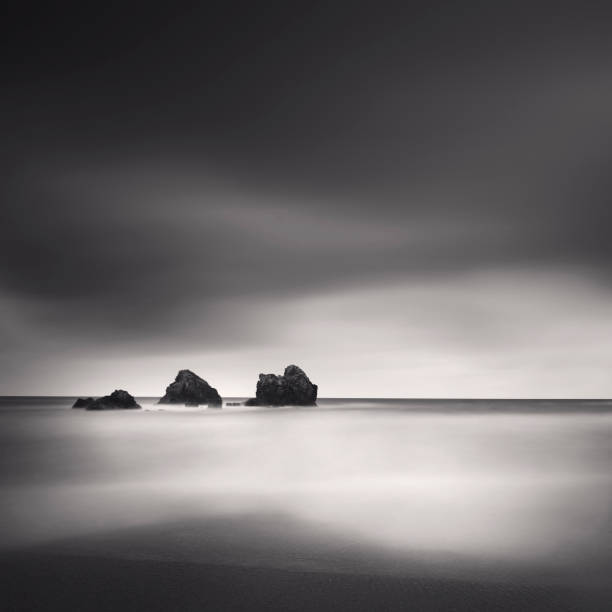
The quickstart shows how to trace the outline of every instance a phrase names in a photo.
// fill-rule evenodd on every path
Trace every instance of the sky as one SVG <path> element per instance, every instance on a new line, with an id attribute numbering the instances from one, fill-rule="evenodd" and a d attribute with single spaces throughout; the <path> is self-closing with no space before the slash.
<path id="1" fill-rule="evenodd" d="M 609 238 L 612 146 L 612 9 L 587 2 L 556 4 L 554 11 L 534 3 L 255 3 L 173 3 L 167 7 L 109 2 L 14 9 L 2 42 L 3 94 L 0 100 L 2 139 L 0 310 L 0 395 L 104 394 L 121 387 L 136 395 L 160 395 L 179 369 L 191 368 L 226 396 L 252 396 L 259 372 L 281 372 L 290 362 L 300 365 L 318 385 L 321 397 L 612 397 L 612 243 Z"/>

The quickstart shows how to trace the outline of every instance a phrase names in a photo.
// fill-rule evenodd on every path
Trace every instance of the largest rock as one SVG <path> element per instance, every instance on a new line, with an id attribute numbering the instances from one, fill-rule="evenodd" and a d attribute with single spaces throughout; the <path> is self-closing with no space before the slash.
<path id="1" fill-rule="evenodd" d="M 181 403 L 217 405 L 221 405 L 222 399 L 216 389 L 212 387 L 203 379 L 198 376 L 190 370 L 180 370 L 175 379 L 166 389 L 166 393 L 159 401 L 160 404 L 170 404 Z"/>
<path id="2" fill-rule="evenodd" d="M 273 374 L 260 374 L 256 389 L 256 397 L 248 400 L 247 405 L 270 405 L 275 406 L 296 405 L 314 406 L 316 402 L 318 389 L 317 385 L 312 383 L 302 369 L 294 365 L 290 365 L 285 368 L 284 374 L 280 376 Z"/>

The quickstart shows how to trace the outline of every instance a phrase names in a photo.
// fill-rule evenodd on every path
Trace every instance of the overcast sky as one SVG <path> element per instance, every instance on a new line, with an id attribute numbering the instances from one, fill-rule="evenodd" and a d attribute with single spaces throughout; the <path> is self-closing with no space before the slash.
<path id="1" fill-rule="evenodd" d="M 108 2 L 94 9 L 89 3 L 61 12 L 51 8 L 11 15 L 3 45 L 3 93 L 0 103 L 3 160 L 0 298 L 0 394 L 103 394 L 122 387 L 134 394 L 160 395 L 180 367 L 193 369 L 225 395 L 252 395 L 259 372 L 280 372 L 291 362 L 303 367 L 325 396 L 412 397 L 612 397 L 612 253 L 610 199 L 612 192 L 612 14 L 586 2 L 558 5 L 553 12 L 493 2 L 474 9 L 470 3 L 291 3 L 206 6 L 126 9 L 124 3 Z"/>

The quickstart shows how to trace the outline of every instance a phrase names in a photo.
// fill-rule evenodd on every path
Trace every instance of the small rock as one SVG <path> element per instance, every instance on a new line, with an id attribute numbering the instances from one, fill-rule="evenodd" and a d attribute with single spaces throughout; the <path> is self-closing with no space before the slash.
<path id="1" fill-rule="evenodd" d="M 95 401 L 93 397 L 89 397 L 87 398 L 78 398 L 74 403 L 72 407 L 73 408 L 86 408 L 90 406 Z"/>
<path id="2" fill-rule="evenodd" d="M 124 390 L 115 390 L 110 395 L 99 398 L 90 403 L 86 408 L 89 410 L 102 410 L 129 409 L 140 408 L 140 405 L 136 403 L 134 397 Z"/>

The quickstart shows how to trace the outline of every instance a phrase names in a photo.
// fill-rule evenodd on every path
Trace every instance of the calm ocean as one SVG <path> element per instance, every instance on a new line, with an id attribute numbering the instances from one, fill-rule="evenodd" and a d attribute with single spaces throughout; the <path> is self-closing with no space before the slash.
<path id="1" fill-rule="evenodd" d="M 244 566 L 293 568 L 322 571 L 441 576 L 473 581 L 501 580 L 568 585 L 577 592 L 606 589 L 612 557 L 612 403 L 607 401 L 525 401 L 321 399 L 317 408 L 158 408 L 154 398 L 139 398 L 144 410 L 91 412 L 69 408 L 75 398 L 4 398 L 0 398 L 0 551 L 63 550 L 108 558 L 156 558 Z M 149 534 L 163 533 L 159 540 Z M 140 539 L 132 534 L 149 533 Z"/>

